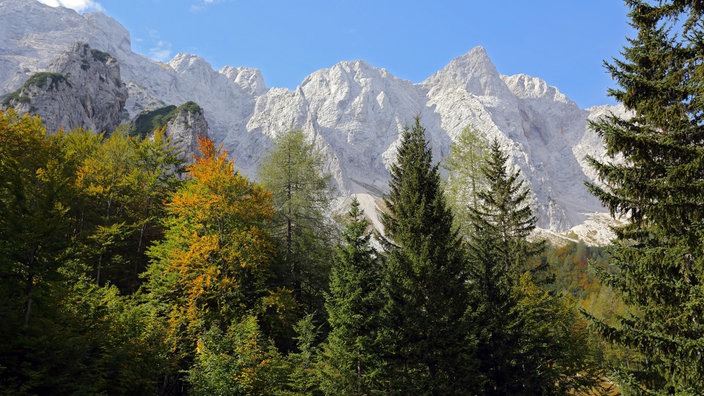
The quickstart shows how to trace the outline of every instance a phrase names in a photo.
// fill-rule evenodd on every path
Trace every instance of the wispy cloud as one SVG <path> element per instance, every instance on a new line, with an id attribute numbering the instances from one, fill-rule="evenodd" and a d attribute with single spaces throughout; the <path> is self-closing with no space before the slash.
<path id="1" fill-rule="evenodd" d="M 48 5 L 52 7 L 59 7 L 59 6 L 72 9 L 78 12 L 99 11 L 104 12 L 104 8 L 97 2 L 92 0 L 38 0 L 42 3 Z M 211 0 L 205 0 L 208 1 L 213 1 Z"/>
<path id="2" fill-rule="evenodd" d="M 225 1 L 226 0 L 199 0 L 196 4 L 192 4 L 190 8 L 191 12 L 199 12 L 205 10 L 208 6 Z"/>
<path id="3" fill-rule="evenodd" d="M 161 39 L 159 32 L 155 30 L 150 30 L 149 34 L 150 38 L 153 43 L 153 47 L 149 49 L 149 56 L 153 59 L 163 62 L 168 62 L 171 58 L 171 51 L 172 44 L 169 42 Z"/>

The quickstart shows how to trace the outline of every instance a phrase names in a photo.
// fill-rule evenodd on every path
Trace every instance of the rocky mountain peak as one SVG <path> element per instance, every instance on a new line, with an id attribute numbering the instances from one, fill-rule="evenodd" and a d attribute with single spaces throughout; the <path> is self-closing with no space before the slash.
<path id="1" fill-rule="evenodd" d="M 583 157 L 586 152 L 601 156 L 601 140 L 587 129 L 587 119 L 607 114 L 615 109 L 583 110 L 556 89 L 540 79 L 524 75 L 501 76 L 483 47 L 477 47 L 454 60 L 420 84 L 397 78 L 386 70 L 374 67 L 363 61 L 346 61 L 312 73 L 294 90 L 266 86 L 260 71 L 249 68 L 225 67 L 216 72 L 202 57 L 180 53 L 167 64 L 153 61 L 129 50 L 129 33 L 112 19 L 100 14 L 78 14 L 69 10 L 45 6 L 33 0 L 0 0 L 0 97 L 17 89 L 34 73 L 47 71 L 48 65 L 77 41 L 86 42 L 94 49 L 109 53 L 119 62 L 121 76 L 130 91 L 123 118 L 132 119 L 142 112 L 193 101 L 201 105 L 209 128 L 209 136 L 227 148 L 243 172 L 255 177 L 258 163 L 271 145 L 271 138 L 292 129 L 301 129 L 323 154 L 340 194 L 365 193 L 380 197 L 388 187 L 388 167 L 395 159 L 395 151 L 403 129 L 419 114 L 436 161 L 441 161 L 449 151 L 450 144 L 465 127 L 475 128 L 489 140 L 496 138 L 510 157 L 510 165 L 519 167 L 532 189 L 540 227 L 557 231 L 565 230 L 584 222 L 590 213 L 605 210 L 586 190 L 583 180 L 595 180 Z M 65 77 L 43 76 L 43 84 L 65 91 L 71 81 Z M 60 109 L 81 107 L 69 100 Z M 182 125 L 195 124 L 185 116 Z M 117 96 L 105 100 L 118 104 Z"/>
<path id="2" fill-rule="evenodd" d="M 479 46 L 469 51 L 468 53 L 454 59 L 445 67 L 425 80 L 422 85 L 429 88 L 434 91 L 455 91 L 460 90 L 476 96 L 499 97 L 506 96 L 507 89 L 501 78 L 499 73 L 483 47 Z M 436 92 L 429 92 L 432 95 Z"/>
<path id="3" fill-rule="evenodd" d="M 198 137 L 208 137 L 208 124 L 203 112 L 202 108 L 193 102 L 187 102 L 176 109 L 171 118 L 167 123 L 165 132 L 167 136 L 171 138 L 174 143 L 177 150 L 187 161 L 191 161 L 193 157 L 198 151 Z"/>
<path id="4" fill-rule="evenodd" d="M 22 87 L 8 96 L 2 103 L 7 107 L 13 107 L 20 113 L 40 114 L 48 130 L 52 134 L 62 128 L 71 129 L 80 127 L 98 132 L 110 132 L 118 125 L 127 97 L 127 89 L 121 80 L 119 64 L 110 54 L 94 49 L 84 43 L 75 43 L 70 50 L 62 54 L 48 65 L 47 72 L 37 73 L 27 80 Z"/>
<path id="5" fill-rule="evenodd" d="M 237 67 L 225 66 L 218 72 L 228 77 L 227 78 L 240 87 L 244 91 L 253 96 L 259 96 L 265 93 L 267 89 L 264 78 L 260 70 L 254 68 L 244 67 Z"/>

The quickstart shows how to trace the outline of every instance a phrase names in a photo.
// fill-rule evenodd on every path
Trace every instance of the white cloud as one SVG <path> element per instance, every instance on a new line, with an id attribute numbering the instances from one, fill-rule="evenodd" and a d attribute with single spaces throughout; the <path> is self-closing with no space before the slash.
<path id="1" fill-rule="evenodd" d="M 200 12 L 204 10 L 209 6 L 215 4 L 223 2 L 225 0 L 200 0 L 197 4 L 193 4 L 190 8 L 191 12 Z"/>
<path id="2" fill-rule="evenodd" d="M 59 7 L 59 6 L 72 9 L 78 12 L 97 11 L 104 12 L 104 8 L 100 4 L 95 1 L 91 0 L 38 0 L 42 3 L 52 7 Z"/>
<path id="3" fill-rule="evenodd" d="M 172 44 L 169 42 L 161 39 L 158 31 L 152 29 L 149 33 L 151 40 L 154 42 L 155 46 L 149 49 L 149 55 L 152 59 L 163 62 L 168 62 L 171 58 L 171 50 Z"/>

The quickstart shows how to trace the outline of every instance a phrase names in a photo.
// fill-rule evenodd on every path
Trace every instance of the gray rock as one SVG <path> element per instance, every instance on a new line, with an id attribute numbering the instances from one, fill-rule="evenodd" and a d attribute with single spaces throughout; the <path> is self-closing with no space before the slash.
<path id="1" fill-rule="evenodd" d="M 54 133 L 61 129 L 71 130 L 79 127 L 98 132 L 111 132 L 118 124 L 128 95 L 127 90 L 120 77 L 120 69 L 117 60 L 107 53 L 93 49 L 86 43 L 76 43 L 70 50 L 62 54 L 47 66 L 47 72 L 36 73 L 16 91 L 3 101 L 4 107 L 14 107 L 18 113 L 27 113 L 39 115 L 43 119 L 49 133 Z"/>

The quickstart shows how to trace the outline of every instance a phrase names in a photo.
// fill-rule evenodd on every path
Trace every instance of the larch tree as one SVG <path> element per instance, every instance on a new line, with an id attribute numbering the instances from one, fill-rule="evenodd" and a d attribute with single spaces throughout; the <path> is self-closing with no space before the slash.
<path id="1" fill-rule="evenodd" d="M 330 177 L 323 172 L 323 159 L 312 143 L 306 141 L 305 134 L 299 130 L 293 130 L 279 136 L 274 142 L 274 148 L 263 160 L 258 172 L 259 182 L 272 193 L 272 200 L 275 210 L 272 233 L 278 242 L 280 259 L 283 265 L 281 276 L 282 283 L 291 288 L 299 301 L 312 310 L 322 310 L 322 294 L 327 285 L 334 232 L 326 217 L 330 200 Z"/>
<path id="2" fill-rule="evenodd" d="M 453 227 L 453 215 L 445 201 L 440 182 L 438 166 L 432 164 L 432 154 L 425 138 L 425 130 L 417 117 L 413 127 L 405 129 L 397 153 L 397 161 L 391 168 L 390 192 L 384 200 L 388 210 L 380 217 L 384 226 L 387 249 L 384 284 L 384 293 L 387 301 L 383 311 L 383 333 L 385 360 L 390 367 L 387 391 L 401 394 L 412 391 L 427 394 L 466 394 L 472 386 L 473 378 L 471 374 L 471 346 L 467 339 L 465 312 L 467 306 L 466 271 L 461 239 Z"/>
<path id="3" fill-rule="evenodd" d="M 624 390 L 636 394 L 704 394 L 704 316 L 704 164 L 704 24 L 702 20 L 703 4 L 699 1 L 667 1 L 655 2 L 628 0 L 630 23 L 637 34 L 622 51 L 622 58 L 605 65 L 619 86 L 608 93 L 633 114 L 626 119 L 612 115 L 590 125 L 603 138 L 610 160 L 589 159 L 604 184 L 589 184 L 590 189 L 614 215 L 624 216 L 628 221 L 627 225 L 616 228 L 617 238 L 611 249 L 611 263 L 617 268 L 613 271 L 601 270 L 601 280 L 618 293 L 629 309 L 629 313 L 620 317 L 618 323 L 609 323 L 591 316 L 592 324 L 603 338 L 617 345 L 639 353 L 642 359 L 638 362 L 614 368 L 614 377 Z"/>
<path id="4" fill-rule="evenodd" d="M 443 161 L 442 166 L 449 172 L 445 188 L 445 192 L 448 198 L 448 202 L 452 208 L 456 221 L 461 228 L 463 234 L 471 234 L 471 228 L 469 220 L 469 208 L 477 205 L 477 193 L 485 187 L 486 181 L 481 169 L 488 155 L 488 144 L 484 137 L 475 129 L 471 126 L 467 126 L 461 132 L 451 147 L 450 153 Z"/>

